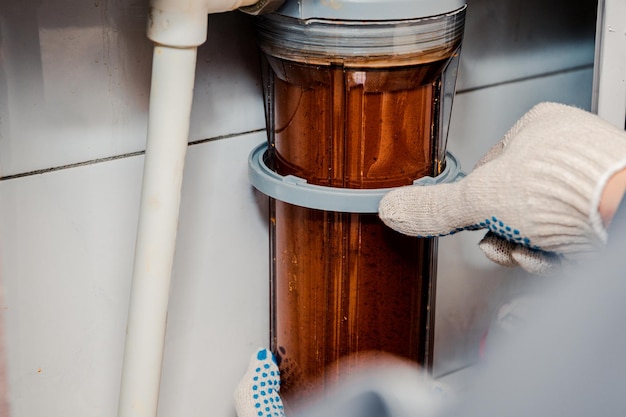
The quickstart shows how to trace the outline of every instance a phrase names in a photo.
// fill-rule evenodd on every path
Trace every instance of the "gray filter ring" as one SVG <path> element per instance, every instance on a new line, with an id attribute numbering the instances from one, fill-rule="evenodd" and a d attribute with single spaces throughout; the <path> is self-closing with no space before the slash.
<path id="1" fill-rule="evenodd" d="M 248 172 L 249 181 L 257 190 L 270 197 L 291 204 L 307 208 L 328 211 L 370 214 L 378 213 L 379 202 L 386 193 L 402 187 L 373 189 L 354 189 L 331 187 L 309 184 L 305 179 L 292 175 L 282 176 L 271 170 L 264 161 L 267 150 L 267 144 L 263 143 L 252 150 L 249 157 Z M 441 174 L 435 177 L 423 177 L 414 181 L 413 184 L 405 187 L 451 183 L 457 181 L 465 176 L 461 171 L 459 162 L 451 153 L 447 152 L 445 168 Z"/>

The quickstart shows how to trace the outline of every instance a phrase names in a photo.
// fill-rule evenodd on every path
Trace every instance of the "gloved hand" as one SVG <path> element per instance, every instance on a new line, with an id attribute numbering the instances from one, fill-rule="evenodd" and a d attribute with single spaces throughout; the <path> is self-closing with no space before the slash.
<path id="1" fill-rule="evenodd" d="M 344 416 L 348 417 L 365 416 L 433 416 L 453 399 L 453 393 L 442 383 L 433 379 L 414 364 L 402 359 L 385 356 L 376 358 L 382 362 L 363 363 L 364 368 L 347 379 L 333 392 L 328 392 L 298 410 L 298 415 L 310 417 L 316 416 Z M 285 417 L 285 412 L 279 392 L 281 383 L 280 375 L 275 358 L 269 349 L 259 348 L 251 357 L 248 369 L 235 390 L 234 397 L 237 417 Z"/>
<path id="2" fill-rule="evenodd" d="M 389 193 L 380 201 L 379 216 L 386 225 L 402 233 L 413 236 L 428 237 L 448 235 L 464 230 L 489 229 L 479 246 L 490 260 L 506 266 L 520 266 L 532 273 L 544 272 L 560 262 L 561 258 L 592 251 L 606 242 L 607 233 L 598 212 L 598 206 L 602 190 L 610 176 L 626 166 L 626 134 L 593 114 L 565 105 L 553 103 L 541 103 L 533 108 L 518 121 L 499 143 L 495 145 L 468 176 L 456 183 L 427 186 L 402 187 Z"/>
<path id="3" fill-rule="evenodd" d="M 259 348 L 250 359 L 248 370 L 238 385 L 234 394 L 235 406 L 238 417 L 284 417 L 284 407 L 281 399 L 279 395 L 280 387 L 280 373 L 274 356 L 269 349 L 263 348 Z"/>

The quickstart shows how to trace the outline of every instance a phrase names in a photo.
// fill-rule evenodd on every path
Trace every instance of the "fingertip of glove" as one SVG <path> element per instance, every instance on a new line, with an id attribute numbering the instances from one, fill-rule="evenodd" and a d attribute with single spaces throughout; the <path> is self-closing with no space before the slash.
<path id="1" fill-rule="evenodd" d="M 378 212 L 379 217 L 389 226 L 391 225 L 387 222 L 391 223 L 400 216 L 402 212 L 402 208 L 404 204 L 404 189 L 397 189 L 385 194 L 379 203 Z"/>
<path id="2" fill-rule="evenodd" d="M 509 267 L 514 267 L 519 264 L 512 258 L 511 253 L 515 244 L 512 243 L 496 236 L 492 233 L 487 233 L 479 243 L 478 246 L 487 258 L 491 261 L 502 266 Z"/>
<path id="3" fill-rule="evenodd" d="M 405 198 L 406 190 L 409 187 L 401 187 L 393 190 L 385 194 L 382 198 L 379 204 L 380 207 L 384 207 L 395 206 L 395 205 L 403 202 Z"/>
<path id="4" fill-rule="evenodd" d="M 511 256 L 519 266 L 529 273 L 537 275 L 547 275 L 553 272 L 561 265 L 561 261 L 559 255 L 548 252 L 535 250 L 519 245 L 512 251 Z"/>
<path id="5" fill-rule="evenodd" d="M 266 364 L 272 368 L 277 367 L 277 362 L 275 357 L 272 352 L 268 348 L 264 347 L 259 347 L 256 351 L 251 357 L 250 362 L 250 368 L 256 367 L 259 363 Z"/>
<path id="6" fill-rule="evenodd" d="M 423 202 L 428 191 L 432 187 L 418 186 L 406 186 L 400 187 L 389 192 L 383 196 L 379 203 L 379 215 L 386 218 L 394 218 L 402 215 L 416 205 L 417 202 Z"/>
<path id="7" fill-rule="evenodd" d="M 561 264 L 561 260 L 559 255 L 553 253 L 532 249 L 522 245 L 508 241 L 497 236 L 492 233 L 487 233 L 483 239 L 479 242 L 479 247 L 488 259 L 502 266 L 509 267 L 515 267 L 519 266 L 527 272 L 537 275 L 546 275 L 555 271 Z"/>
<path id="8" fill-rule="evenodd" d="M 390 192 L 383 197 L 379 204 L 378 215 L 381 221 L 388 227 L 401 233 L 413 236 L 414 234 L 412 223 L 412 211 L 406 197 L 406 190 L 402 189 L 398 189 Z"/>
<path id="9" fill-rule="evenodd" d="M 235 403 L 235 409 L 238 417 L 259 417 L 259 411 L 263 411 L 261 415 L 284 417 L 284 411 L 282 400 L 279 395 L 280 387 L 280 373 L 276 364 L 275 357 L 269 349 L 260 347 L 251 355 L 249 367 L 247 371 L 235 389 L 233 396 Z"/>

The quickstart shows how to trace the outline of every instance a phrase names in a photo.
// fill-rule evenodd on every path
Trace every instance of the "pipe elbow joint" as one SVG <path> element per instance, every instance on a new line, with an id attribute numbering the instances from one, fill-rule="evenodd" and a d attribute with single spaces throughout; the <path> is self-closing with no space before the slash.
<path id="1" fill-rule="evenodd" d="M 190 48 L 199 46 L 206 41 L 208 25 L 208 14 L 225 12 L 237 9 L 241 7 L 249 7 L 255 5 L 258 0 L 151 0 L 147 24 L 147 35 L 149 39 L 156 43 L 167 46 L 182 48 Z"/>

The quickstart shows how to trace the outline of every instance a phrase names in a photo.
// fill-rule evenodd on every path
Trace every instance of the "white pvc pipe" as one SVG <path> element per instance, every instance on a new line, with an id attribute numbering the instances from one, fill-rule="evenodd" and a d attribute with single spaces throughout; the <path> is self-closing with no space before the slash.
<path id="1" fill-rule="evenodd" d="M 239 7 L 253 5 L 258 0 L 150 0 L 147 35 L 156 45 L 154 49 L 148 129 L 141 201 L 126 336 L 118 412 L 118 417 L 156 417 L 163 355 L 170 282 L 175 249 L 182 182 L 193 94 L 197 49 L 207 38 L 207 14 L 232 10 Z M 282 0 L 266 0 L 276 4 Z"/>
<path id="2" fill-rule="evenodd" d="M 148 129 L 139 220 L 136 245 L 127 330 L 118 413 L 118 417 L 156 417 L 163 354 L 170 281 L 175 249 L 183 172 L 187 146 L 196 62 L 197 48 L 175 48 L 157 45 L 154 49 Z"/>
<path id="3" fill-rule="evenodd" d="M 150 0 L 150 11 L 148 18 L 147 37 L 158 44 L 179 47 L 199 46 L 205 42 L 207 35 L 207 14 L 220 13 L 233 10 L 243 6 L 251 6 L 258 0 Z M 274 2 L 278 0 L 264 0 Z"/>

